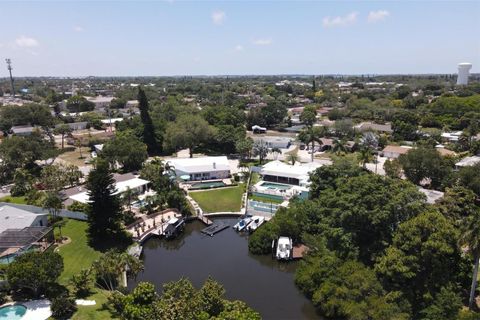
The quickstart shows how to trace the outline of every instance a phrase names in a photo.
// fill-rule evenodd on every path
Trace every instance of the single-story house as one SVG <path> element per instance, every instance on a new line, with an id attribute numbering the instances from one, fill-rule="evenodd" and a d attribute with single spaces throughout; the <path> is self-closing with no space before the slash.
<path id="1" fill-rule="evenodd" d="M 251 127 L 253 128 L 252 129 L 253 133 L 265 133 L 267 132 L 267 128 L 258 126 L 259 125 L 255 125 Z"/>
<path id="2" fill-rule="evenodd" d="M 76 130 L 85 130 L 87 128 L 88 122 L 74 122 L 72 123 L 66 123 L 70 128 L 71 129 L 75 131 Z M 57 128 L 61 126 L 63 124 L 60 124 L 56 126 Z"/>
<path id="3" fill-rule="evenodd" d="M 264 181 L 285 184 L 304 186 L 308 186 L 309 182 L 309 174 L 314 171 L 318 168 L 324 164 L 313 162 L 305 163 L 301 163 L 297 162 L 295 165 L 287 164 L 278 160 L 269 162 L 263 166 L 259 173 Z"/>
<path id="4" fill-rule="evenodd" d="M 263 141 L 263 142 L 267 147 L 271 149 L 274 148 L 287 149 L 289 148 L 291 144 L 293 139 L 289 137 L 275 136 L 265 136 L 261 137 L 255 137 L 253 138 L 255 142 L 258 142 Z"/>
<path id="5" fill-rule="evenodd" d="M 35 127 L 28 125 L 20 125 L 18 126 L 13 126 L 12 125 L 11 130 L 14 135 L 21 136 L 28 136 L 32 134 L 35 129 Z"/>
<path id="6" fill-rule="evenodd" d="M 469 157 L 466 157 L 461 160 L 455 164 L 457 168 L 462 167 L 473 166 L 479 163 L 480 163 L 480 156 L 473 156 Z"/>
<path id="7" fill-rule="evenodd" d="M 145 193 L 148 189 L 148 185 L 150 181 L 142 179 L 132 173 L 128 173 L 126 174 L 114 174 L 115 186 L 116 192 L 113 194 L 122 194 L 129 189 L 136 194 L 141 194 Z M 85 186 L 76 186 L 62 191 L 62 195 L 64 199 L 64 205 L 67 206 L 71 205 L 75 201 L 85 204 L 89 203 L 89 198 L 88 191 Z"/>
<path id="8" fill-rule="evenodd" d="M 436 146 L 436 150 L 440 153 L 441 156 L 446 157 L 453 157 L 457 155 L 455 152 L 445 148 L 442 146 Z"/>
<path id="9" fill-rule="evenodd" d="M 426 189 L 419 187 L 418 190 L 425 195 L 427 199 L 427 203 L 432 204 L 436 203 L 439 200 L 444 197 L 444 192 L 438 191 L 436 190 Z"/>
<path id="10" fill-rule="evenodd" d="M 87 97 L 87 100 L 94 103 L 96 109 L 104 108 L 109 106 L 114 97 L 108 96 L 110 97 L 98 96 L 96 97 Z"/>
<path id="11" fill-rule="evenodd" d="M 41 208 L 35 207 L 38 210 L 29 210 L 30 206 L 13 204 L 2 202 L 0 204 L 0 264 L 11 262 L 17 255 L 33 247 L 38 249 L 45 250 L 51 244 L 53 237 L 52 228 L 48 227 L 48 212 Z"/>
<path id="12" fill-rule="evenodd" d="M 375 123 L 371 122 L 363 122 L 353 127 L 357 130 L 362 131 L 360 132 L 370 131 L 374 131 L 388 133 L 392 133 L 393 131 L 390 123 L 382 124 Z"/>
<path id="13" fill-rule="evenodd" d="M 461 137 L 462 133 L 462 131 L 457 131 L 455 132 L 445 132 L 441 134 L 441 136 L 444 141 L 453 142 L 458 142 L 460 137 Z"/>
<path id="14" fill-rule="evenodd" d="M 120 122 L 124 120 L 123 118 L 113 118 L 109 119 L 103 119 L 102 118 L 101 123 L 106 125 L 115 124 L 116 122 Z"/>
<path id="15" fill-rule="evenodd" d="M 126 107 L 129 108 L 138 107 L 139 103 L 138 100 L 128 100 L 126 103 Z"/>
<path id="16" fill-rule="evenodd" d="M 408 153 L 412 148 L 411 146 L 401 146 L 387 145 L 382 151 L 383 156 L 386 157 L 390 159 L 395 159 L 399 157 L 400 155 Z"/>
<path id="17" fill-rule="evenodd" d="M 201 180 L 224 179 L 229 178 L 231 173 L 230 170 L 230 166 L 226 156 L 217 156 L 213 157 L 185 158 L 171 159 L 167 161 L 174 169 L 177 176 L 180 177 L 186 175 L 190 176 L 189 180 L 196 181 Z"/>
<path id="18" fill-rule="evenodd" d="M 25 208 L 22 208 L 12 204 L 4 202 L 0 202 L 0 233 L 8 229 L 22 229 L 26 227 L 36 227 L 34 226 L 42 227 L 48 225 L 48 212 L 42 209 L 41 212 L 33 212 Z"/>

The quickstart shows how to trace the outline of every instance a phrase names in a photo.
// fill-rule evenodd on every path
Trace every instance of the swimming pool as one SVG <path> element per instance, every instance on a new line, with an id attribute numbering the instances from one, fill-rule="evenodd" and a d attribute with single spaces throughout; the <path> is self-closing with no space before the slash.
<path id="1" fill-rule="evenodd" d="M 132 207 L 138 209 L 139 209 L 147 205 L 147 202 L 144 200 L 139 200 L 132 203 Z"/>
<path id="2" fill-rule="evenodd" d="M 0 308 L 0 319 L 11 320 L 18 320 L 22 318 L 25 314 L 27 310 L 26 306 L 21 305 L 17 304 L 19 305 L 13 305 Z"/>
<path id="3" fill-rule="evenodd" d="M 293 186 L 288 185 L 275 183 L 268 182 L 264 182 L 259 186 L 269 189 L 286 190 L 290 189 Z"/>
<path id="4" fill-rule="evenodd" d="M 211 182 L 201 182 L 193 184 L 189 189 L 192 190 L 196 190 L 205 189 L 223 187 L 227 185 L 224 182 L 220 181 L 213 181 Z"/>

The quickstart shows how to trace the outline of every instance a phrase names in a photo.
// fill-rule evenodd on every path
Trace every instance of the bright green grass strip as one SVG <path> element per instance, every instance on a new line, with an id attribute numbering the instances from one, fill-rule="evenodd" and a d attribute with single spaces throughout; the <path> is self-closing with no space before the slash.
<path id="1" fill-rule="evenodd" d="M 87 228 L 87 223 L 82 221 L 68 219 L 67 223 L 62 229 L 62 235 L 70 238 L 71 242 L 60 247 L 58 251 L 64 260 L 64 270 L 59 279 L 60 283 L 67 284 L 72 275 L 77 274 L 83 269 L 89 269 L 92 263 L 100 257 L 101 252 L 95 250 L 88 245 L 86 232 Z"/>
<path id="2" fill-rule="evenodd" d="M 240 211 L 241 207 L 242 194 L 244 193 L 243 183 L 235 187 L 205 191 L 191 192 L 189 195 L 193 198 L 206 213 L 221 212 L 235 212 Z"/>
<path id="3" fill-rule="evenodd" d="M 0 202 L 7 202 L 17 204 L 27 204 L 26 199 L 25 197 L 21 197 L 5 196 L 7 197 L 0 198 Z"/>

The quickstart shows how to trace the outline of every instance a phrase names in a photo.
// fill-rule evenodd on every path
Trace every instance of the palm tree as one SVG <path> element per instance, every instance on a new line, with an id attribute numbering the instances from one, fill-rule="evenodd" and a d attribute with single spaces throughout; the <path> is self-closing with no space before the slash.
<path id="1" fill-rule="evenodd" d="M 337 155 L 343 154 L 347 152 L 346 141 L 343 139 L 334 139 L 333 143 L 332 152 Z"/>
<path id="2" fill-rule="evenodd" d="M 275 147 L 271 149 L 270 152 L 273 156 L 275 161 L 276 160 L 278 159 L 278 155 L 283 153 L 282 152 L 281 149 L 277 147 Z"/>
<path id="3" fill-rule="evenodd" d="M 132 211 L 131 208 L 133 199 L 135 195 L 135 192 L 129 187 L 127 187 L 127 188 L 123 194 L 122 196 L 123 204 L 127 206 L 128 207 L 128 211 L 130 212 Z"/>
<path id="4" fill-rule="evenodd" d="M 469 307 L 472 311 L 474 305 L 478 274 L 480 255 L 480 210 L 476 210 L 471 216 L 469 216 L 466 220 L 460 240 L 460 245 L 467 247 L 469 251 L 472 255 L 474 259 L 474 267 L 470 292 L 469 301 Z"/>
<path id="5" fill-rule="evenodd" d="M 366 164 L 371 161 L 373 160 L 373 155 L 370 148 L 365 147 L 361 149 L 359 154 L 358 157 L 360 164 L 362 164 L 363 168 L 366 168 Z"/>
<path id="6" fill-rule="evenodd" d="M 309 144 L 311 144 L 311 160 L 313 163 L 314 157 L 315 143 L 316 141 L 319 145 L 323 145 L 321 138 L 325 136 L 326 132 L 326 131 L 325 127 L 307 127 L 299 133 L 299 140 L 303 142 L 308 145 Z"/>
<path id="7" fill-rule="evenodd" d="M 296 153 L 292 153 L 287 155 L 287 161 L 291 163 L 293 165 L 295 165 L 296 162 L 299 161 L 299 158 L 297 154 Z"/>
<path id="8" fill-rule="evenodd" d="M 134 276 L 143 269 L 143 263 L 137 258 L 127 253 L 120 253 L 114 250 L 110 250 L 100 257 L 100 259 L 94 262 L 92 266 L 99 281 L 97 283 L 105 289 L 111 291 L 115 290 L 119 283 L 125 285 L 126 283 L 127 271 Z"/>

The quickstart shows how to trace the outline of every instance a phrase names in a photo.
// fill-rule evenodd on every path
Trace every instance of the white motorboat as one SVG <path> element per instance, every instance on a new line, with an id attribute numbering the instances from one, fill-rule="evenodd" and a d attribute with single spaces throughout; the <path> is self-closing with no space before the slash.
<path id="1" fill-rule="evenodd" d="M 292 239 L 288 237 L 279 237 L 278 241 L 277 242 L 276 253 L 275 255 L 277 260 L 289 260 L 291 259 L 292 249 L 293 248 L 292 243 Z"/>
<path id="2" fill-rule="evenodd" d="M 247 227 L 247 231 L 252 232 L 253 232 L 265 222 L 265 217 L 261 216 L 253 216 L 251 221 L 248 225 Z"/>
<path id="3" fill-rule="evenodd" d="M 246 230 L 246 228 L 248 225 L 252 220 L 252 218 L 250 217 L 246 217 L 238 221 L 238 223 L 233 226 L 234 230 L 238 231 L 236 232 L 242 232 L 240 231 Z"/>

